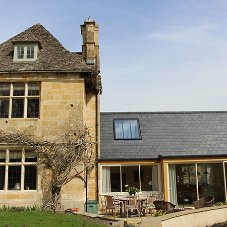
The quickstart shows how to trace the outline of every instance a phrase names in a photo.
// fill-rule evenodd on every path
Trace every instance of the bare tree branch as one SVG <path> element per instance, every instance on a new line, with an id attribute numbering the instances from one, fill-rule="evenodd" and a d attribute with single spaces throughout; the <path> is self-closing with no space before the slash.
<path id="1" fill-rule="evenodd" d="M 84 182 L 86 181 L 82 175 L 85 169 L 89 169 L 88 173 L 92 171 L 95 161 L 95 155 L 93 151 L 93 146 L 94 144 L 93 139 L 88 127 L 84 126 L 83 130 L 79 130 L 79 128 L 67 130 L 65 134 L 59 136 L 56 140 L 52 142 L 46 141 L 42 141 L 32 135 L 29 135 L 29 128 L 23 132 L 15 131 L 12 133 L 7 133 L 0 130 L 0 144 L 7 146 L 18 146 L 18 145 L 30 148 L 39 154 L 38 165 L 42 167 L 42 177 L 44 182 L 51 187 L 52 193 L 52 197 L 47 202 L 52 208 L 57 206 L 60 202 L 60 196 L 61 188 L 66 184 L 76 177 L 80 179 Z M 78 170 L 79 163 L 83 163 L 83 170 Z M 72 170 L 76 171 L 76 174 L 70 175 Z M 50 176 L 49 171 L 52 174 L 52 178 L 50 180 Z"/>

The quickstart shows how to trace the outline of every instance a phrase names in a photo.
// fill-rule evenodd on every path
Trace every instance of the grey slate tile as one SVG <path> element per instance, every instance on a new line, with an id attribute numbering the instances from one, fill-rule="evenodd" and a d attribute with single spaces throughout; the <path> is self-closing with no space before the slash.
<path id="1" fill-rule="evenodd" d="M 159 154 L 166 156 L 193 155 L 212 155 L 227 154 L 227 112 L 203 112 L 153 113 L 101 113 L 100 139 L 101 143 L 101 153 L 100 158 L 105 160 L 108 156 L 114 159 L 120 158 L 124 159 L 157 158 Z M 142 141 L 118 141 L 113 139 L 113 119 L 120 118 L 138 118 L 140 122 L 140 126 L 142 137 Z M 114 150 L 118 152 L 112 153 Z"/>

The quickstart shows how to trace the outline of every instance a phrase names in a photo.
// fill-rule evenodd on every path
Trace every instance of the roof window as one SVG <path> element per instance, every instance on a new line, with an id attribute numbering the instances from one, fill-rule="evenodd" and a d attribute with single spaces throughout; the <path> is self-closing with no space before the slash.
<path id="1" fill-rule="evenodd" d="M 114 122 L 114 135 L 116 140 L 137 140 L 141 139 L 140 129 L 139 126 L 139 120 L 137 119 L 118 119 L 120 120 L 115 119 Z"/>

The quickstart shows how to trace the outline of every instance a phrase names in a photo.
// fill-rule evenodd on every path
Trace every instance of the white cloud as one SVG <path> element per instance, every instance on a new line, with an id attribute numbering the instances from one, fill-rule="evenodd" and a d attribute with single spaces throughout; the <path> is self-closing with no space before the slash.
<path id="1" fill-rule="evenodd" d="M 178 27 L 173 27 L 167 31 L 163 32 L 155 32 L 151 33 L 146 36 L 140 38 L 146 39 L 150 39 L 165 40 L 180 43 L 200 43 L 198 44 L 204 43 L 204 39 L 206 41 L 212 42 L 213 32 L 216 30 L 217 26 L 213 24 L 201 24 L 203 25 L 199 25 L 191 27 L 180 26 Z"/>

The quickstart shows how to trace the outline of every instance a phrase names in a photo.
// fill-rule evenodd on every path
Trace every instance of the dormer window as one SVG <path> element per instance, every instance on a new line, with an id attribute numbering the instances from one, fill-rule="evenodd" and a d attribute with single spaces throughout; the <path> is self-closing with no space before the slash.
<path id="1" fill-rule="evenodd" d="M 14 57 L 13 61 L 16 62 L 20 62 L 35 61 L 37 59 L 38 47 L 38 42 L 29 43 L 27 42 L 16 42 L 14 48 Z"/>
<path id="2" fill-rule="evenodd" d="M 34 46 L 28 46 L 27 49 L 27 59 L 30 59 L 28 58 L 33 59 L 34 57 Z"/>
<path id="3" fill-rule="evenodd" d="M 17 50 L 17 58 L 19 59 L 23 59 L 24 57 L 24 47 L 22 46 L 20 47 L 18 47 Z"/>

